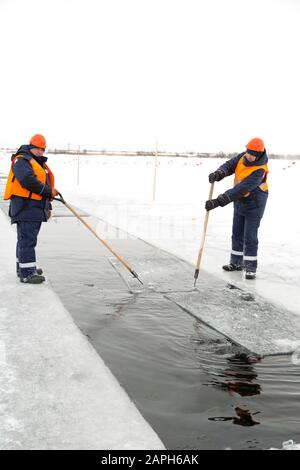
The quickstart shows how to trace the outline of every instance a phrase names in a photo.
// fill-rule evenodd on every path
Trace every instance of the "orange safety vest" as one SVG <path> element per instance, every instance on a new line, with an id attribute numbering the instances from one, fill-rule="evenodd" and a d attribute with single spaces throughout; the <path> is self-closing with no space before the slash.
<path id="1" fill-rule="evenodd" d="M 35 193 L 31 192 L 23 187 L 22 186 L 13 173 L 12 168 L 16 158 L 23 158 L 22 155 L 17 155 L 12 162 L 10 170 L 7 181 L 5 192 L 3 197 L 5 201 L 6 200 L 11 199 L 12 196 L 18 196 L 37 200 L 41 200 L 42 196 Z M 34 173 L 36 177 L 42 184 L 46 185 L 46 178 L 47 174 L 49 175 L 50 185 L 53 189 L 54 185 L 54 176 L 48 166 L 45 163 L 45 169 L 32 158 L 28 160 L 32 167 Z"/>
<path id="2" fill-rule="evenodd" d="M 266 191 L 268 190 L 267 178 L 268 170 L 268 166 L 267 164 L 252 166 L 246 166 L 244 162 L 244 158 L 242 156 L 239 161 L 235 170 L 234 186 L 236 185 L 245 179 L 251 174 L 255 171 L 259 169 L 263 169 L 265 171 L 263 179 L 261 184 L 258 186 L 261 190 Z M 250 191 L 243 196 L 243 197 L 247 197 L 250 195 Z"/>

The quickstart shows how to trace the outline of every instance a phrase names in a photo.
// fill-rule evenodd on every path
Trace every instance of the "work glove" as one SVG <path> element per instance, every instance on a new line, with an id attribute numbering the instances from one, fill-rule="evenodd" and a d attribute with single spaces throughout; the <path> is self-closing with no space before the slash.
<path id="1" fill-rule="evenodd" d="M 51 186 L 50 186 L 46 184 L 45 184 L 41 192 L 40 193 L 40 194 L 44 200 L 45 199 L 51 198 L 52 190 L 51 191 Z"/>
<path id="2" fill-rule="evenodd" d="M 220 206 L 223 207 L 231 202 L 231 201 L 230 197 L 226 194 L 225 193 L 220 195 L 215 199 L 207 200 L 205 204 L 205 208 L 208 212 L 209 211 L 216 208 Z"/>
<path id="3" fill-rule="evenodd" d="M 58 190 L 55 188 L 51 188 L 51 199 L 54 199 L 58 194 Z"/>
<path id="4" fill-rule="evenodd" d="M 51 187 L 51 190 L 50 201 L 53 201 L 54 199 L 58 194 L 58 190 L 55 188 Z"/>
<path id="5" fill-rule="evenodd" d="M 210 199 L 212 200 L 207 200 L 205 204 L 205 208 L 208 212 L 209 211 L 216 208 L 220 206 L 218 199 Z"/>
<path id="6" fill-rule="evenodd" d="M 222 170 L 219 169 L 214 172 L 209 174 L 209 182 L 212 183 L 216 181 L 218 181 L 222 180 L 225 176 L 225 172 Z"/>

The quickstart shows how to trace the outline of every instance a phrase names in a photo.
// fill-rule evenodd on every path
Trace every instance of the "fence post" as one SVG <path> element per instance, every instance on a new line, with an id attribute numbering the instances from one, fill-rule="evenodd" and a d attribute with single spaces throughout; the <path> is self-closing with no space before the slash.
<path id="1" fill-rule="evenodd" d="M 80 147 L 79 145 L 78 150 L 77 166 L 77 185 L 79 185 L 80 167 L 80 163 L 79 159 L 80 155 Z"/>
<path id="2" fill-rule="evenodd" d="M 156 188 L 157 170 L 157 166 L 158 148 L 158 143 L 156 139 L 156 148 L 155 155 L 154 170 L 153 185 L 152 200 L 152 204 L 155 200 L 156 194 Z"/>

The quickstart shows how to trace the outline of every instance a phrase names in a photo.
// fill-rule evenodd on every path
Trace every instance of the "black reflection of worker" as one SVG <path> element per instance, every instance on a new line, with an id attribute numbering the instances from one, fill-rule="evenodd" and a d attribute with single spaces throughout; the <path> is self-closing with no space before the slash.
<path id="1" fill-rule="evenodd" d="M 261 390 L 261 385 L 253 381 L 257 378 L 257 374 L 253 368 L 252 364 L 257 363 L 261 358 L 254 356 L 250 356 L 244 353 L 239 353 L 227 358 L 228 364 L 231 366 L 227 368 L 220 374 L 220 377 L 224 377 L 224 381 L 214 379 L 209 385 L 213 385 L 231 394 L 236 393 L 243 397 L 246 396 L 251 396 L 260 394 Z"/>
<path id="2" fill-rule="evenodd" d="M 261 423 L 259 422 L 254 420 L 252 416 L 256 415 L 257 414 L 261 412 L 257 411 L 257 412 L 251 414 L 249 410 L 238 407 L 235 407 L 234 411 L 235 409 L 236 416 L 228 417 L 214 417 L 208 418 L 208 420 L 213 421 L 232 421 L 233 423 L 234 424 L 244 426 L 253 426 Z"/>
<path id="3" fill-rule="evenodd" d="M 223 382 L 219 380 L 212 382 L 213 385 L 226 391 L 230 394 L 237 393 L 242 397 L 260 394 L 261 390 L 261 385 L 253 381 L 258 377 L 252 365 L 260 361 L 260 358 L 256 356 L 251 356 L 244 353 L 239 353 L 226 359 L 230 366 L 222 372 L 222 376 L 226 378 Z M 207 419 L 214 421 L 232 421 L 233 424 L 244 426 L 253 426 L 261 423 L 254 420 L 252 416 L 257 415 L 259 411 L 252 413 L 248 410 L 237 406 L 234 409 L 236 416 L 222 417 L 212 417 Z"/>

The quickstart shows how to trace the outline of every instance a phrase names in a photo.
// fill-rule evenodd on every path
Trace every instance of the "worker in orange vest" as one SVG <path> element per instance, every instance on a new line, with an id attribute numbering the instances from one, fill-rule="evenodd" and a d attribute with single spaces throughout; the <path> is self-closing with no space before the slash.
<path id="1" fill-rule="evenodd" d="M 12 161 L 4 195 L 4 200 L 10 200 L 9 215 L 11 218 L 11 223 L 17 225 L 16 270 L 21 282 L 32 284 L 39 284 L 45 281 L 42 270 L 37 268 L 35 249 L 37 243 L 37 239 L 42 222 L 46 222 L 49 218 L 51 214 L 51 200 L 59 193 L 55 188 L 53 174 L 46 163 L 47 159 L 44 155 L 46 147 L 46 141 L 44 136 L 40 134 L 35 134 L 30 140 L 29 145 L 22 145 L 12 157 Z"/>
<path id="2" fill-rule="evenodd" d="M 267 182 L 268 168 L 268 159 L 263 140 L 259 138 L 252 138 L 246 146 L 246 150 L 226 162 L 222 165 L 214 172 L 209 175 L 209 183 L 222 180 L 225 177 L 235 174 L 234 187 L 228 190 L 214 199 L 206 201 L 205 206 L 206 210 L 209 211 L 220 206 L 222 207 L 234 201 L 234 210 L 232 232 L 232 248 L 231 252 L 230 263 L 222 267 L 226 271 L 240 271 L 245 270 L 245 279 L 255 279 L 257 267 L 258 230 L 266 205 L 268 197 L 268 186 Z"/>

